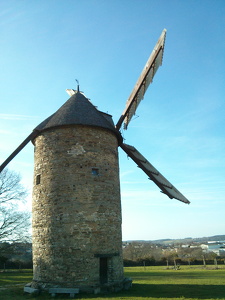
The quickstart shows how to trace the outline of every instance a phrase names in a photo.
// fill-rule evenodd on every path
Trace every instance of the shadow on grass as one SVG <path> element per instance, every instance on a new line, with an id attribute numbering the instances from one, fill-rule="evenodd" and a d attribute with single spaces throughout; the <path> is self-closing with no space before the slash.
<path id="1" fill-rule="evenodd" d="M 129 296 L 136 297 L 142 297 L 165 298 L 180 298 L 182 297 L 187 298 L 210 299 L 208 298 L 215 299 L 224 299 L 225 293 L 224 289 L 224 285 L 202 285 L 172 284 L 139 284 L 135 283 L 132 288 L 129 292 Z"/>
<path id="2" fill-rule="evenodd" d="M 96 295 L 78 294 L 75 299 L 93 299 L 97 298 L 102 299 L 132 299 L 159 298 L 170 299 L 174 298 L 185 299 L 185 298 L 192 299 L 224 299 L 224 285 L 204 285 L 166 284 L 139 284 L 135 283 L 129 291 L 125 291 L 117 293 L 107 294 L 103 295 L 101 294 Z M 34 297 L 28 294 L 24 295 L 21 288 L 15 288 L 13 289 L 8 289 L 1 293 L 0 291 L 0 300 L 4 293 L 4 300 L 8 300 L 15 299 L 20 300 L 31 299 L 38 300 L 53 299 L 48 293 L 44 293 L 38 296 Z M 56 299 L 68 299 L 68 295 L 66 296 L 57 296 Z"/>
<path id="3" fill-rule="evenodd" d="M 225 299 L 224 295 L 224 285 L 201 285 L 171 284 L 141 284 L 135 283 L 130 290 L 116 293 L 101 295 L 79 295 L 75 298 L 80 299 L 92 299 L 100 297 L 100 299 L 135 299 L 142 298 L 140 299 L 149 298 L 167 298 L 165 299 L 173 298 L 177 298 L 182 299 L 186 298 L 191 299 Z"/>

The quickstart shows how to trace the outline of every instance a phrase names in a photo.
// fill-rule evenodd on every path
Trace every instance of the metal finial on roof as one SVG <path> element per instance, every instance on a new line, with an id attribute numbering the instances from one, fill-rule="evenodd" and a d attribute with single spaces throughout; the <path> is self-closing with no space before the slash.
<path id="1" fill-rule="evenodd" d="M 77 83 L 77 92 L 79 92 L 79 81 L 76 79 L 75 79 Z"/>

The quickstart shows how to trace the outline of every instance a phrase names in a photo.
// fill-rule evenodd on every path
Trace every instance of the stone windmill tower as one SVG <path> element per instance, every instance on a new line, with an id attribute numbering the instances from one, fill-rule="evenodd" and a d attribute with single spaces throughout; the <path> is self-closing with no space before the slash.
<path id="1" fill-rule="evenodd" d="M 120 134 L 116 131 L 110 115 L 98 111 L 83 94 L 78 91 L 69 90 L 73 95 L 58 111 L 36 128 L 40 132 L 33 141 L 35 148 L 34 184 L 33 193 L 33 250 L 34 280 L 43 285 L 47 283 L 72 287 L 77 286 L 81 289 L 89 289 L 105 283 L 120 286 L 123 281 L 123 271 L 121 241 L 121 208 L 118 159 L 118 146 L 122 141 Z"/>
<path id="2" fill-rule="evenodd" d="M 1 166 L 0 172 L 9 162 L 29 141 L 33 142 L 35 149 L 34 184 L 33 191 L 33 254 L 34 276 L 32 285 L 46 290 L 53 287 L 68 288 L 76 287 L 83 291 L 95 292 L 102 289 L 117 290 L 124 288 L 124 282 L 122 255 L 121 208 L 118 157 L 118 146 L 120 146 L 156 184 L 162 191 L 170 197 L 189 204 L 187 199 L 148 162 L 134 147 L 124 144 L 120 132 L 122 123 L 126 129 L 138 106 L 162 61 L 166 31 L 164 29 L 150 57 L 127 102 L 126 107 L 121 117 L 115 127 L 111 116 L 98 110 L 79 90 L 66 90 L 71 97 L 61 108 L 35 128 L 27 138 L 10 156 Z"/>

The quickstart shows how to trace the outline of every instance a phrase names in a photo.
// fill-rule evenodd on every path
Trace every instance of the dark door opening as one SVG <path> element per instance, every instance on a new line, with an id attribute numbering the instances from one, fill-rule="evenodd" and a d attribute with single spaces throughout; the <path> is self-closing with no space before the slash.
<path id="1" fill-rule="evenodd" d="M 100 284 L 104 284 L 108 282 L 108 258 L 106 257 L 100 257 Z"/>

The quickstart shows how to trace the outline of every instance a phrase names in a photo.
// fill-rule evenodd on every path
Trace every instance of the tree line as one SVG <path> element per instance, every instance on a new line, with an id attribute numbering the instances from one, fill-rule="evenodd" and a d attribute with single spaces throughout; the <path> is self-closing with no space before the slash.
<path id="1" fill-rule="evenodd" d="M 15 172 L 8 169 L 4 169 L 0 174 L 0 259 L 1 269 L 6 263 L 13 265 L 16 260 L 20 260 L 21 264 L 23 260 L 20 258 L 25 254 L 22 250 L 23 247 L 20 245 L 29 245 L 31 240 L 30 227 L 31 214 L 26 208 L 26 199 L 28 194 L 26 190 L 21 183 L 21 179 L 20 175 Z"/>
<path id="2" fill-rule="evenodd" d="M 174 245 L 166 246 L 159 244 L 158 245 L 150 242 L 133 242 L 124 244 L 123 248 L 124 266 L 143 266 L 164 265 L 168 268 L 172 267 L 176 269 L 181 265 L 185 264 L 192 265 L 201 265 L 205 266 L 214 264 L 216 268 L 218 264 L 225 264 L 225 256 L 219 256 L 213 252 L 209 252 L 207 253 L 203 251 L 199 244 L 192 247 L 188 246 L 182 247 L 182 245 Z"/>

